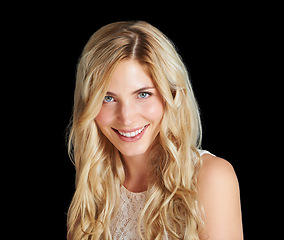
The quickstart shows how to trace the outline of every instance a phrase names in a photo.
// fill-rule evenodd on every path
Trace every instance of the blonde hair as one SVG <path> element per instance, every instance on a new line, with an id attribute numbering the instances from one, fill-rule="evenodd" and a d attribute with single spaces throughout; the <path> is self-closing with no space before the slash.
<path id="1" fill-rule="evenodd" d="M 94 120 L 99 113 L 113 73 L 117 65 L 124 59 L 134 59 L 138 61 L 150 77 L 163 98 L 165 105 L 164 114 L 158 139 L 158 143 L 153 149 L 150 155 L 151 173 L 147 194 L 148 198 L 139 221 L 138 228 L 143 222 L 145 229 L 145 235 L 138 231 L 143 239 L 162 239 L 165 229 L 173 239 L 199 239 L 198 234 L 202 221 L 197 193 L 197 174 L 201 164 L 201 159 L 197 151 L 201 141 L 201 126 L 198 108 L 188 76 L 186 68 L 170 40 L 157 29 L 146 22 L 139 21 L 135 22 L 117 22 L 104 26 L 92 35 L 84 49 L 78 66 L 74 102 L 74 109 L 69 136 L 69 154 L 74 162 L 76 169 L 76 190 L 69 209 L 67 223 L 68 231 L 67 236 L 68 240 L 91 239 L 111 239 L 110 226 L 111 221 L 119 206 L 120 188 L 124 181 L 124 169 L 119 152 L 102 133 Z"/>

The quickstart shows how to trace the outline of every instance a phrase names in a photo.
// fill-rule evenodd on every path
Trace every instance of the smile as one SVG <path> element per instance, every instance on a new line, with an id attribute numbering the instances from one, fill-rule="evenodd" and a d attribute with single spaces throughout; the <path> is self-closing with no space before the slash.
<path id="1" fill-rule="evenodd" d="M 121 140 L 127 141 L 127 142 L 139 140 L 143 135 L 146 129 L 149 125 L 149 124 L 146 125 L 138 129 L 128 130 L 119 130 L 112 128 L 117 134 Z"/>
<path id="2" fill-rule="evenodd" d="M 122 135 L 129 138 L 130 137 L 134 137 L 142 132 L 145 128 L 145 126 L 143 127 L 142 128 L 132 132 L 126 132 L 118 131 L 120 135 Z"/>

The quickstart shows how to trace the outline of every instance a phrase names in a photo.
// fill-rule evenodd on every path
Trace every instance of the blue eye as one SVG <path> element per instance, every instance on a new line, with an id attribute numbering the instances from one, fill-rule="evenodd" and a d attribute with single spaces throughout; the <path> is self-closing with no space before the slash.
<path id="1" fill-rule="evenodd" d="M 112 102 L 114 100 L 113 97 L 109 96 L 105 96 L 104 101 L 105 103 L 110 102 Z"/>
<path id="2" fill-rule="evenodd" d="M 138 97 L 141 98 L 146 98 L 150 96 L 151 95 L 153 94 L 146 92 L 142 92 L 140 93 L 139 93 Z"/>

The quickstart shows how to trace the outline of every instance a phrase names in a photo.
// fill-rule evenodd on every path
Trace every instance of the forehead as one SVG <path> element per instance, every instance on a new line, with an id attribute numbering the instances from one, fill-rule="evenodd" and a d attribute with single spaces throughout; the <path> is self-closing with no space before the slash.
<path id="1" fill-rule="evenodd" d="M 110 85 L 108 90 L 112 92 L 121 91 L 125 91 L 129 90 L 131 91 L 146 87 L 153 87 L 154 85 L 153 81 L 145 71 L 138 61 L 134 60 L 130 59 L 132 60 L 124 60 L 119 63 L 114 72 L 111 78 L 111 80 Z"/>

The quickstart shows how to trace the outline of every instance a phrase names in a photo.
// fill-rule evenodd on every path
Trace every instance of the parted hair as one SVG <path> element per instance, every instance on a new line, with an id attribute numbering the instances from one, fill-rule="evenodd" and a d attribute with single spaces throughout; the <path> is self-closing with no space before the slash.
<path id="1" fill-rule="evenodd" d="M 165 230 L 174 239 L 182 239 L 193 240 L 199 239 L 198 232 L 203 224 L 200 204 L 198 199 L 197 174 L 201 164 L 201 158 L 197 150 L 201 142 L 201 126 L 199 112 L 186 67 L 171 41 L 160 31 L 148 23 L 141 21 L 114 22 L 101 28 L 92 35 L 84 48 L 78 65 L 75 90 L 73 115 L 68 130 L 68 151 L 76 169 L 76 190 L 69 208 L 67 219 L 67 240 L 111 239 L 110 224 L 119 206 L 120 190 L 125 178 L 124 169 L 120 153 L 103 134 L 95 122 L 95 118 L 99 113 L 105 96 L 109 86 L 111 77 L 117 65 L 124 59 L 135 59 L 150 77 L 163 99 L 165 107 L 158 139 L 149 156 L 150 176 L 147 194 L 147 201 L 139 219 L 138 229 L 142 239 L 162 239 Z M 141 228 L 142 223 L 145 230 L 142 235 Z"/>

